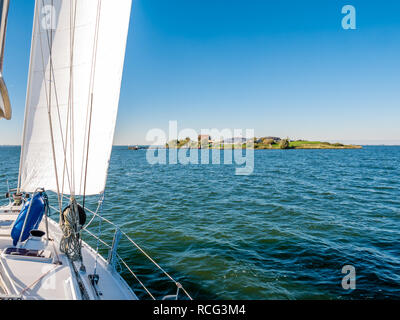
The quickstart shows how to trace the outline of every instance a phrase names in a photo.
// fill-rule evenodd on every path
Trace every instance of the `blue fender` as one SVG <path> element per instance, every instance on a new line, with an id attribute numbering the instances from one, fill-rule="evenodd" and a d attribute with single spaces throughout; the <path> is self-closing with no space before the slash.
<path id="1" fill-rule="evenodd" d="M 30 231 L 34 230 L 38 228 L 42 220 L 43 216 L 45 212 L 46 204 L 43 193 L 39 193 L 32 198 L 34 199 L 30 199 L 26 202 L 14 224 L 13 228 L 11 232 L 11 236 L 13 240 L 13 245 L 16 246 L 21 238 L 21 239 L 21 242 L 26 241 L 30 235 Z M 29 216 L 28 216 L 25 228 L 22 237 L 21 234 L 29 208 L 30 208 Z M 32 200 L 32 205 L 30 204 Z"/>

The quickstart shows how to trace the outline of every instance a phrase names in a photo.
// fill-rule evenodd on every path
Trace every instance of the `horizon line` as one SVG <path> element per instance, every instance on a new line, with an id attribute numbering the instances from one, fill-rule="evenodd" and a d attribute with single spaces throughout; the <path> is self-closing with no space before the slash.
<path id="1" fill-rule="evenodd" d="M 139 146 L 153 146 L 150 144 L 146 144 L 135 143 L 131 144 L 113 144 L 112 147 L 122 147 Z M 365 146 L 400 146 L 400 143 L 392 144 L 383 143 L 377 144 L 368 144 L 358 143 L 358 145 Z M 0 147 L 21 147 L 21 145 L 9 144 L 11 145 L 4 144 L 0 144 Z"/>

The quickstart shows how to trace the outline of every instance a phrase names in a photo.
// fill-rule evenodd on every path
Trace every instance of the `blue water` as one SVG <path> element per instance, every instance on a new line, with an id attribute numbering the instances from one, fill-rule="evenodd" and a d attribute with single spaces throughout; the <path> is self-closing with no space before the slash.
<path id="1" fill-rule="evenodd" d="M 255 170 L 252 176 L 235 176 L 234 165 L 166 166 L 150 166 L 146 161 L 146 150 L 130 151 L 123 147 L 116 147 L 113 151 L 103 215 L 116 223 L 146 250 L 197 299 L 337 299 L 400 298 L 400 147 L 365 147 L 361 150 L 261 150 L 255 152 Z M 165 278 L 138 254 L 128 249 L 128 243 L 122 243 L 120 252 L 158 298 L 174 292 L 174 287 L 164 282 Z M 0 192 L 6 192 L 6 177 L 15 185 L 18 171 L 19 147 L 0 147 Z M 345 291 L 341 286 L 343 265 L 353 265 L 356 269 L 356 290 Z M 104 225 L 94 224 L 91 231 L 101 231 L 108 241 L 112 241 L 113 229 Z M 141 297 L 146 297 L 132 279 L 131 284 Z M 98 242 L 87 239 L 95 248 Z M 91 206 L 95 207 L 95 199 L 91 199 Z M 106 255 L 107 251 L 100 247 L 101 252 Z"/>

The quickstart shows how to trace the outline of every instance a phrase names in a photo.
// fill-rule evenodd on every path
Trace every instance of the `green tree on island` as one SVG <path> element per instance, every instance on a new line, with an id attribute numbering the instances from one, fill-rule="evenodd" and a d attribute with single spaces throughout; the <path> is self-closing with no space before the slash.
<path id="1" fill-rule="evenodd" d="M 290 142 L 288 137 L 287 139 L 285 139 L 281 140 L 280 145 L 279 144 L 280 149 L 285 150 L 290 148 Z"/>

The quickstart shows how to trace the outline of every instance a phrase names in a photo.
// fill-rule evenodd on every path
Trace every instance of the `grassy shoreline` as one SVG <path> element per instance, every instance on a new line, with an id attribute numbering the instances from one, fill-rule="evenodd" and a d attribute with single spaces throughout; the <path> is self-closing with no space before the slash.
<path id="1" fill-rule="evenodd" d="M 284 149 L 290 149 L 294 150 L 298 149 L 302 150 L 307 149 L 362 149 L 362 146 L 356 145 L 346 145 L 338 143 L 332 144 L 333 143 L 314 141 L 292 141 L 290 142 L 289 143 L 289 147 Z M 278 144 L 274 144 L 266 146 L 266 149 L 281 149 L 280 145 Z M 265 145 L 261 144 L 255 144 L 254 149 L 265 149 Z"/>
<path id="2" fill-rule="evenodd" d="M 218 143 L 200 144 L 199 142 L 195 142 L 188 139 L 177 141 L 171 141 L 166 146 L 167 149 L 215 149 L 219 150 L 228 149 L 243 149 L 266 150 L 305 150 L 310 149 L 314 150 L 319 149 L 323 150 L 336 149 L 361 149 L 364 147 L 357 145 L 346 145 L 338 143 L 333 144 L 328 142 L 297 140 L 299 141 L 290 141 L 289 139 L 275 140 L 264 138 L 259 139 L 255 138 L 246 143 Z"/>

